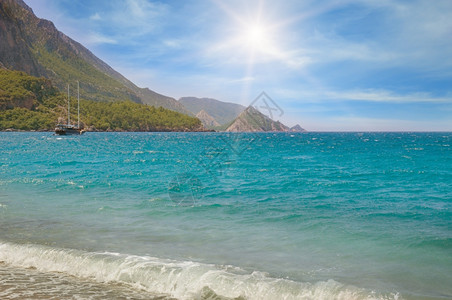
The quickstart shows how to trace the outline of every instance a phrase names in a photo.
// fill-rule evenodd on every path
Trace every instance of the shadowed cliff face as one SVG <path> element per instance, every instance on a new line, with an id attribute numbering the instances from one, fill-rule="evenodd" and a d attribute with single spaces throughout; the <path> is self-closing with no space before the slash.
<path id="1" fill-rule="evenodd" d="M 0 0 L 0 59 L 2 64 L 7 68 L 24 71 L 31 75 L 38 76 L 40 73 L 38 65 L 37 65 L 29 48 L 30 41 L 27 41 L 27 39 L 23 32 L 24 30 L 24 18 L 26 21 L 26 14 L 32 13 L 14 2 L 16 1 L 8 0 Z"/>
<path id="2" fill-rule="evenodd" d="M 134 84 L 94 55 L 82 45 L 57 30 L 52 22 L 37 18 L 29 7 L 21 0 L 0 0 L 0 63 L 9 69 L 23 71 L 34 76 L 42 76 L 50 79 L 61 90 L 66 88 L 67 83 L 73 84 L 72 88 L 75 88 L 75 81 L 81 81 L 80 89 L 85 98 L 97 101 L 115 101 L 128 99 L 138 103 L 143 103 L 155 106 L 160 106 L 184 113 L 190 114 L 184 107 L 173 98 L 161 95 L 148 89 L 139 88 Z"/>

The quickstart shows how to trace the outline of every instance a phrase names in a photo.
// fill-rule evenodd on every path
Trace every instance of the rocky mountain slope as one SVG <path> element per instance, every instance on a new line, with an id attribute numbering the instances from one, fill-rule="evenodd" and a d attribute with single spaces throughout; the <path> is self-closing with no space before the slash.
<path id="1" fill-rule="evenodd" d="M 77 80 L 81 82 L 81 94 L 88 99 L 98 101 L 106 101 L 131 100 L 135 102 L 159 106 L 187 114 L 191 114 L 183 105 L 174 99 L 157 93 L 146 88 L 140 88 L 112 68 L 79 43 L 75 41 L 56 29 L 53 23 L 47 20 L 37 18 L 31 9 L 21 0 L 0 0 L 0 64 L 9 69 L 23 71 L 30 75 L 48 78 L 62 91 L 68 83 L 74 84 Z"/>
<path id="2" fill-rule="evenodd" d="M 196 114 L 196 118 L 198 118 L 206 128 L 208 128 L 217 127 L 221 125 L 211 116 L 204 110 L 201 110 L 200 112 Z"/>
<path id="3" fill-rule="evenodd" d="M 303 128 L 298 124 L 290 128 L 290 131 L 293 132 L 306 132 L 306 129 Z"/>
<path id="4" fill-rule="evenodd" d="M 226 132 L 287 132 L 291 130 L 288 127 L 278 121 L 274 121 L 269 118 L 260 112 L 255 108 L 253 106 L 249 106 L 232 122 L 226 130 Z"/>
<path id="5" fill-rule="evenodd" d="M 215 121 L 222 125 L 230 122 L 234 120 L 239 114 L 245 110 L 245 107 L 241 105 L 233 103 L 219 101 L 219 100 L 208 98 L 184 97 L 179 99 L 179 102 L 185 106 L 189 111 L 196 115 L 202 110 L 215 119 Z"/>

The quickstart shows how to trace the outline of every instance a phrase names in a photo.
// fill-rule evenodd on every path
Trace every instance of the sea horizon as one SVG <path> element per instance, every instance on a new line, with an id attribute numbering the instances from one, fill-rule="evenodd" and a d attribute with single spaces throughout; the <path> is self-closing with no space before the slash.
<path id="1" fill-rule="evenodd" d="M 295 133 L 299 134 L 310 133 L 451 133 L 452 130 L 427 130 L 423 131 L 417 130 L 362 130 L 340 131 L 328 130 L 324 131 L 316 130 L 307 130 L 303 132 L 281 131 L 247 131 L 237 132 L 215 131 L 126 131 L 128 130 L 120 131 L 85 131 L 85 133 L 213 133 L 211 132 L 218 133 L 242 134 L 245 133 L 263 133 L 261 134 L 270 133 Z M 31 130 L 9 129 L 4 130 L 0 130 L 0 132 L 5 133 L 18 133 L 22 132 L 29 133 L 44 133 L 53 132 L 53 130 Z"/>

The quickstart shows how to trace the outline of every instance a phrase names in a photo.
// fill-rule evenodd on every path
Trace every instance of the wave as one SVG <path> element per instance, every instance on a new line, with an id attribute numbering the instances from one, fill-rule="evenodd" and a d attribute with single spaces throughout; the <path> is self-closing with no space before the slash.
<path id="1" fill-rule="evenodd" d="M 14 267 L 27 268 L 32 268 L 42 272 L 59 272 L 81 278 L 104 283 L 116 283 L 125 284 L 151 293 L 164 294 L 181 299 L 348 299 L 400 299 L 397 294 L 381 295 L 359 288 L 342 284 L 332 280 L 324 281 L 315 283 L 299 282 L 281 278 L 273 278 L 262 272 L 254 272 L 250 273 L 236 267 L 205 264 L 189 261 L 178 261 L 145 256 L 138 256 L 107 252 L 101 253 L 28 244 L 23 245 L 6 242 L 0 242 L 0 261 Z"/>

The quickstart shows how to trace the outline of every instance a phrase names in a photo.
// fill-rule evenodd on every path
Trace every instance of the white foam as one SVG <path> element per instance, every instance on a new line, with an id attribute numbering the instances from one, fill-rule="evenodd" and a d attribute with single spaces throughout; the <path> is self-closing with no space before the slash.
<path id="1" fill-rule="evenodd" d="M 33 267 L 42 272 L 61 272 L 81 278 L 87 278 L 100 282 L 114 282 L 123 283 L 158 294 L 167 294 L 180 299 L 197 299 L 202 297 L 206 290 L 212 291 L 217 295 L 230 298 L 241 297 L 245 299 L 342 299 L 346 300 L 359 299 L 399 299 L 398 295 L 380 296 L 359 288 L 344 285 L 332 280 L 314 283 L 297 282 L 285 279 L 272 278 L 261 272 L 248 273 L 235 267 L 219 266 L 204 264 L 188 261 L 180 261 L 166 260 L 150 257 L 127 255 L 116 253 L 97 253 L 74 250 L 53 248 L 36 245 L 23 245 L 0 242 L 0 260 L 11 266 L 25 268 Z"/>

